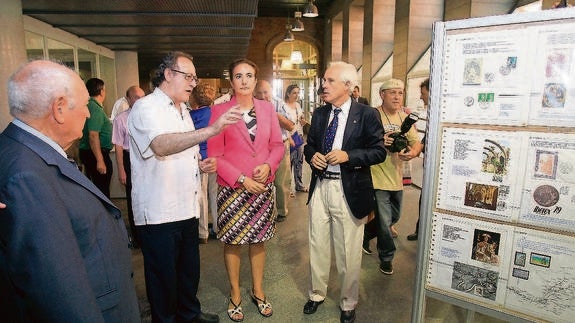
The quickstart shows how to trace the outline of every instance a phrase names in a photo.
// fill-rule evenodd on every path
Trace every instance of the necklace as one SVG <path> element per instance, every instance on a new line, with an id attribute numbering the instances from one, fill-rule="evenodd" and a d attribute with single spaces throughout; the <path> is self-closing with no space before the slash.
<path id="1" fill-rule="evenodd" d="M 392 125 L 397 126 L 391 122 L 387 114 L 383 108 L 382 106 L 377 107 L 381 109 L 381 110 L 384 114 L 387 120 L 389 125 Z M 403 122 L 403 121 L 399 112 L 397 114 L 399 118 L 400 122 L 400 124 L 400 126 L 399 124 L 400 127 Z"/>

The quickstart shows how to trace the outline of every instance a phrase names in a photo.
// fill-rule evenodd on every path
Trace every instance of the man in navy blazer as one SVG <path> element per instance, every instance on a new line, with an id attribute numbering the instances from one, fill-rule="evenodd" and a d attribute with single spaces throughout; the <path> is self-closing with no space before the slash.
<path id="1" fill-rule="evenodd" d="M 66 157 L 65 149 L 81 136 L 84 123 L 89 114 L 87 107 L 88 93 L 80 77 L 70 69 L 51 61 L 33 61 L 18 69 L 8 80 L 8 98 L 11 115 L 15 118 L 0 135 L 0 199 L 7 207 L 0 210 L 0 318 L 7 322 L 49 321 L 54 322 L 141 322 L 135 292 L 127 232 L 119 210 Z"/>
<path id="2" fill-rule="evenodd" d="M 326 297 L 331 263 L 331 245 L 334 249 L 341 288 L 339 304 L 341 311 L 340 322 L 355 322 L 355 309 L 358 300 L 359 278 L 361 267 L 363 229 L 366 217 L 374 208 L 375 204 L 370 170 L 370 166 L 385 161 L 386 151 L 383 145 L 383 129 L 381 121 L 375 110 L 352 100 L 350 94 L 357 81 L 357 74 L 354 65 L 342 62 L 332 62 L 326 71 L 323 83 L 323 97 L 328 104 L 315 110 L 304 151 L 305 158 L 312 168 L 312 175 L 308 199 L 310 215 L 309 244 L 310 250 L 311 288 L 309 292 L 309 299 L 303 310 L 305 314 L 313 314 Z M 338 124 L 331 148 L 326 145 L 326 133 L 334 118 L 338 118 Z"/>

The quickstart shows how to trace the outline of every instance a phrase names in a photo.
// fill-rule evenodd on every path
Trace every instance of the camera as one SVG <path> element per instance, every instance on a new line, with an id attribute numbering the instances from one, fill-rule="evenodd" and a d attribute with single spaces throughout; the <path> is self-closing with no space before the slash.
<path id="1" fill-rule="evenodd" d="M 399 152 L 408 147 L 408 140 L 405 134 L 411 129 L 411 127 L 420 119 L 416 113 L 410 113 L 402 123 L 400 127 L 400 132 L 395 132 L 389 135 L 389 137 L 394 139 L 393 143 L 389 146 L 386 147 L 389 151 L 394 153 Z"/>

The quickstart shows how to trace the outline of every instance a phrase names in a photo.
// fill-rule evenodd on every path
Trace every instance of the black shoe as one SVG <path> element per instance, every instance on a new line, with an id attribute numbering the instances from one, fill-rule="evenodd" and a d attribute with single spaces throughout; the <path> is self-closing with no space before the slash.
<path id="1" fill-rule="evenodd" d="M 345 311 L 343 310 L 341 311 L 340 320 L 341 323 L 352 323 L 354 322 L 356 317 L 355 313 L 355 309 L 353 310 Z"/>
<path id="2" fill-rule="evenodd" d="M 194 323 L 218 323 L 219 321 L 219 316 L 216 314 L 206 313 L 202 312 L 201 314 L 194 318 L 191 322 Z"/>
<path id="3" fill-rule="evenodd" d="M 390 261 L 382 261 L 379 267 L 380 271 L 384 274 L 388 275 L 392 275 L 393 273 L 393 269 L 392 262 Z"/>
<path id="4" fill-rule="evenodd" d="M 366 255 L 370 255 L 372 254 L 372 250 L 369 247 L 369 242 L 363 242 L 362 249 L 363 253 L 368 254 Z"/>
<path id="5" fill-rule="evenodd" d="M 418 240 L 418 233 L 414 233 L 409 235 L 408 234 L 407 239 L 409 241 L 414 241 Z"/>
<path id="6" fill-rule="evenodd" d="M 282 222 L 286 220 L 287 216 L 282 215 L 278 214 L 275 220 L 277 222 Z"/>
<path id="7" fill-rule="evenodd" d="M 308 300 L 306 304 L 304 306 L 303 313 L 308 314 L 312 314 L 316 312 L 318 307 L 325 301 L 321 300 L 323 301 L 318 301 Z"/>

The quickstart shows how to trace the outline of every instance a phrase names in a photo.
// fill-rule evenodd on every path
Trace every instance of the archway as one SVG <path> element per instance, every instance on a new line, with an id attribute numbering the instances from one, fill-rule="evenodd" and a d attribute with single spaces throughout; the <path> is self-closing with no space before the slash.
<path id="1" fill-rule="evenodd" d="M 306 115 L 306 119 L 310 119 L 311 113 L 318 103 L 317 96 L 317 90 L 320 85 L 318 74 L 318 60 L 319 53 L 316 47 L 311 43 L 301 40 L 295 40 L 291 42 L 279 42 L 273 49 L 272 57 L 273 71 L 273 88 L 275 96 L 283 99 L 286 88 L 291 84 L 297 84 L 301 90 L 301 105 Z"/>

